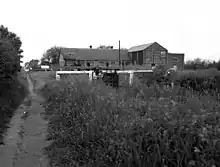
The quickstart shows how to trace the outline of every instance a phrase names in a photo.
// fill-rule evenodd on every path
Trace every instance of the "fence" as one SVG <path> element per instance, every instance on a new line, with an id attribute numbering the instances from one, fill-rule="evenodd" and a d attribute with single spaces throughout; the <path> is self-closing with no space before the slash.
<path id="1" fill-rule="evenodd" d="M 117 70 L 119 71 L 111 70 L 99 70 L 103 73 L 112 73 L 112 74 L 116 72 L 118 74 L 129 74 L 129 84 L 132 85 L 133 81 L 134 73 L 151 73 L 154 71 L 152 70 Z M 88 77 L 90 81 L 94 79 L 94 77 L 93 77 L 95 72 L 92 70 L 88 71 L 57 71 L 56 74 L 56 80 L 60 80 L 60 75 L 71 74 L 88 74 Z"/>

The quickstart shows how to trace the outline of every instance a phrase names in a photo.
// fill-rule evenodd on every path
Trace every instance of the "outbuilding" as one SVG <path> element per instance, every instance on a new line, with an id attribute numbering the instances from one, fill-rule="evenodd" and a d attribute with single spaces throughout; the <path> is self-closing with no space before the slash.
<path id="1" fill-rule="evenodd" d="M 184 54 L 173 53 L 169 53 L 167 49 L 160 45 L 159 43 L 155 42 L 154 43 L 150 43 L 142 45 L 140 45 L 132 47 L 128 50 L 129 56 L 130 59 L 133 65 L 143 65 L 147 67 L 147 68 L 151 68 L 157 65 L 164 65 L 168 68 L 173 68 L 173 66 L 175 66 L 179 69 L 183 69 L 184 67 Z"/>

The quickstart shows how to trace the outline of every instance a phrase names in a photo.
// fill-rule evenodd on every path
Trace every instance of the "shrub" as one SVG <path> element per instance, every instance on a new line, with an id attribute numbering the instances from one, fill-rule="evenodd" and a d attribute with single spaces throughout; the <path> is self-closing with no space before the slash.
<path id="1" fill-rule="evenodd" d="M 28 91 L 27 90 L 27 83 L 25 75 L 24 75 L 20 73 L 19 74 L 16 78 L 13 79 L 11 83 L 5 81 L 0 84 L 0 127 L 0 144 L 4 144 L 2 142 L 4 132 L 5 132 L 8 127 L 8 123 L 9 123 L 12 116 L 13 116 L 14 112 L 21 103 L 25 97 Z"/>

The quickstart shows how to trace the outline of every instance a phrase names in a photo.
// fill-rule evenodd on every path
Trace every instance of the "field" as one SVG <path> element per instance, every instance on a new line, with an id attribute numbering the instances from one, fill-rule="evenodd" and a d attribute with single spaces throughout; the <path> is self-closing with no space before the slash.
<path id="1" fill-rule="evenodd" d="M 138 82 L 138 77 L 133 86 L 124 86 L 117 90 L 106 86 L 100 82 L 92 83 L 88 84 L 86 80 L 78 80 L 75 78 L 68 77 L 59 82 L 54 81 L 47 84 L 41 91 L 47 101 L 44 105 L 46 113 L 45 118 L 49 120 L 48 129 L 48 140 L 52 141 L 51 145 L 45 149 L 52 166 L 112 166 L 128 167 L 135 166 L 150 166 L 154 167 L 159 166 L 175 167 L 192 166 L 218 166 L 220 162 L 220 108 L 218 99 L 215 94 L 211 96 L 208 92 L 202 94 L 192 90 L 182 88 L 177 85 L 171 90 L 165 89 L 153 83 L 149 88 L 142 82 Z"/>

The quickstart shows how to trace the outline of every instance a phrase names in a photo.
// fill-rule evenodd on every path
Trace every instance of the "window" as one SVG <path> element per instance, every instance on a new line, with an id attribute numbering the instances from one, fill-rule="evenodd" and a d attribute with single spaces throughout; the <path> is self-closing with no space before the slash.
<path id="1" fill-rule="evenodd" d="M 165 51 L 161 51 L 161 57 L 165 57 L 166 56 L 166 52 Z"/>
<path id="2" fill-rule="evenodd" d="M 154 67 L 156 66 L 155 63 L 152 63 L 151 66 Z"/>
<path id="3" fill-rule="evenodd" d="M 70 56 L 74 56 L 76 54 L 73 52 L 69 52 L 68 55 Z"/>
<path id="4" fill-rule="evenodd" d="M 126 65 L 130 65 L 132 63 L 129 61 L 124 61 L 125 66 Z"/>
<path id="5" fill-rule="evenodd" d="M 114 65 L 118 65 L 119 64 L 118 61 L 111 61 L 111 64 Z"/>
<path id="6" fill-rule="evenodd" d="M 179 62 L 179 59 L 176 57 L 172 57 L 172 62 Z"/>

